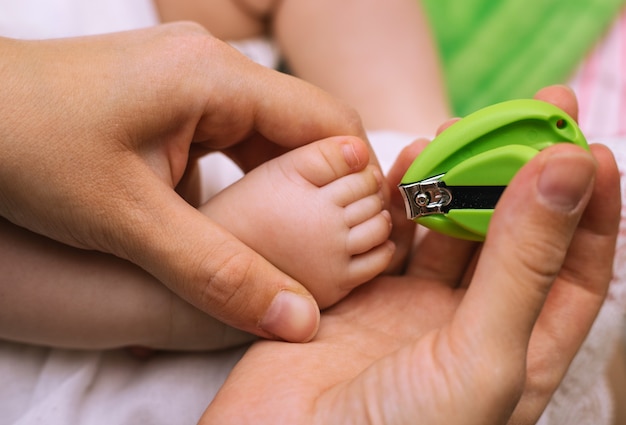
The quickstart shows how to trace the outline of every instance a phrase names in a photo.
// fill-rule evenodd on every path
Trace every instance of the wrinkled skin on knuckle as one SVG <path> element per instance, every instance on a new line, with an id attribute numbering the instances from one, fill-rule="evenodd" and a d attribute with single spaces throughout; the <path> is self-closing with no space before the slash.
<path id="1" fill-rule="evenodd" d="M 200 264 L 199 271 L 194 280 L 198 283 L 198 298 L 202 309 L 236 327 L 244 327 L 251 312 L 249 310 L 255 300 L 250 298 L 251 293 L 248 287 L 253 284 L 255 278 L 256 262 L 252 253 L 232 251 L 229 255 L 221 255 L 219 261 L 210 260 L 211 265 L 209 270 L 204 264 Z"/>
<path id="2" fill-rule="evenodd" d="M 554 280 L 559 273 L 562 265 L 563 255 L 565 248 L 557 242 L 552 240 L 548 240 L 532 239 L 518 246 L 518 257 L 525 271 L 529 274 L 529 279 L 541 280 L 550 283 Z M 546 261 L 537 261 L 537 258 L 546 259 Z"/>
<path id="3" fill-rule="evenodd" d="M 512 250 L 504 250 L 500 253 L 501 261 L 510 266 L 506 268 L 514 273 L 513 280 L 519 284 L 527 287 L 531 285 L 539 291 L 538 296 L 544 296 L 550 289 L 552 284 L 560 273 L 568 248 L 569 240 L 564 241 L 559 238 L 550 238 L 545 236 L 543 228 L 527 226 L 524 230 L 525 236 L 512 245 Z"/>

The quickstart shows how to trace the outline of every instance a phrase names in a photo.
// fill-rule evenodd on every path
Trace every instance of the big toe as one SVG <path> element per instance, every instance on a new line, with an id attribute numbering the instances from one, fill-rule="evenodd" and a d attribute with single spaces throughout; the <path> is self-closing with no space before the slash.
<path id="1" fill-rule="evenodd" d="M 289 160 L 297 172 L 305 179 L 316 186 L 321 187 L 345 176 L 363 170 L 369 163 L 369 149 L 365 142 L 358 138 L 350 136 L 340 136 L 320 140 L 291 151 L 286 154 L 285 158 Z"/>

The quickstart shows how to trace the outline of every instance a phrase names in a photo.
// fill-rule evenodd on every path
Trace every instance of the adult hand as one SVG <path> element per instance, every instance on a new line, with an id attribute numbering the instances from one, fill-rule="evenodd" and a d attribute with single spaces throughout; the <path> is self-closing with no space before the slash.
<path id="1" fill-rule="evenodd" d="M 86 38 L 45 41 L 0 40 L 0 214 L 14 223 L 72 246 L 108 252 L 136 263 L 200 309 L 233 326 L 266 337 L 276 337 L 292 341 L 306 341 L 316 333 L 320 313 L 309 292 L 185 202 L 174 190 L 186 169 L 191 145 L 228 151 L 246 170 L 278 152 L 332 135 L 364 135 L 356 113 L 310 85 L 253 63 L 194 24 L 176 24 L 137 31 Z M 355 167 L 368 158 L 354 154 Z"/>
<path id="2" fill-rule="evenodd" d="M 609 151 L 598 145 L 592 150 L 601 166 L 590 202 L 588 188 L 591 184 L 595 166 L 591 157 L 574 146 L 558 146 L 543 152 L 518 174 L 502 199 L 472 276 L 474 246 L 431 233 L 422 240 L 405 276 L 384 276 L 354 291 L 349 297 L 323 315 L 319 334 L 306 346 L 265 340 L 254 345 L 238 364 L 200 423 L 281 423 L 462 424 L 535 423 L 560 382 L 589 329 L 604 298 L 610 277 L 619 213 L 619 177 Z M 580 225 L 576 227 L 587 203 Z"/>
<path id="3" fill-rule="evenodd" d="M 561 381 L 571 361 L 583 341 L 603 301 L 610 279 L 620 212 L 619 174 L 611 153 L 603 146 L 592 146 L 593 157 L 576 146 L 559 145 L 542 152 L 522 169 L 507 188 L 493 217 L 487 239 L 482 247 L 429 232 L 420 242 L 404 276 L 381 277 L 353 292 L 348 298 L 324 313 L 317 338 L 305 346 L 266 340 L 255 344 L 242 359 L 202 418 L 201 423 L 283 423 L 462 424 L 535 423 Z"/>

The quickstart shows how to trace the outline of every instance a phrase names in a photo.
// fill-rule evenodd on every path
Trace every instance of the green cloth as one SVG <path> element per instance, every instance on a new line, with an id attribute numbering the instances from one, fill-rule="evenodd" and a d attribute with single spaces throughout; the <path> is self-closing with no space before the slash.
<path id="1" fill-rule="evenodd" d="M 593 45 L 605 32 L 618 14 L 625 0 L 422 0 L 440 50 L 447 85 L 455 114 L 462 116 L 487 105 L 510 99 L 531 97 L 536 90 L 547 85 L 565 82 Z"/>

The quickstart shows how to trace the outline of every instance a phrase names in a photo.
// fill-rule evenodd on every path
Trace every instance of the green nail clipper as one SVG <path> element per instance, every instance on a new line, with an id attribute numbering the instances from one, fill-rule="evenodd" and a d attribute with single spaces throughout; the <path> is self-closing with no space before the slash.
<path id="1" fill-rule="evenodd" d="M 502 193 L 518 170 L 541 150 L 558 143 L 572 143 L 589 150 L 585 138 L 573 119 L 560 109 L 548 103 L 536 100 L 524 99 L 504 102 L 487 107 L 469 115 L 450 126 L 432 141 L 414 161 L 404 176 L 399 187 L 405 201 L 407 217 L 424 226 L 444 234 L 463 239 L 479 241 L 484 240 L 493 211 Z"/>

